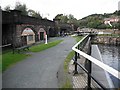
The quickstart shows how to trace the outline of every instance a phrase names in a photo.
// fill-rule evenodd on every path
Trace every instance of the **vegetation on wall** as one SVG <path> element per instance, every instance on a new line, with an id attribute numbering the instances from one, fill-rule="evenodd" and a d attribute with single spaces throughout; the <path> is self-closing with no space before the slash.
<path id="1" fill-rule="evenodd" d="M 31 9 L 28 9 L 26 5 L 27 4 L 21 4 L 20 2 L 16 2 L 16 6 L 15 4 L 14 10 L 18 10 L 22 12 L 21 13 L 24 15 L 27 15 L 33 17 L 39 18 L 42 19 L 42 17 L 39 12 L 35 11 Z M 5 7 L 4 10 L 8 12 L 12 9 L 11 8 L 9 5 Z"/>

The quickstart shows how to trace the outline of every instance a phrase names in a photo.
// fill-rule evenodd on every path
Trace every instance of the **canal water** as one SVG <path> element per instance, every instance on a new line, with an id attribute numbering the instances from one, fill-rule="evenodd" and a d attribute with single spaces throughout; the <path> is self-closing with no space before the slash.
<path id="1" fill-rule="evenodd" d="M 117 70 L 120 71 L 120 46 L 106 45 L 100 45 L 102 44 L 98 45 L 98 46 L 100 50 L 103 61 L 105 63 Z M 120 80 L 119 80 L 110 74 L 109 74 L 112 81 L 116 89 L 117 88 L 119 87 L 120 89 Z"/>

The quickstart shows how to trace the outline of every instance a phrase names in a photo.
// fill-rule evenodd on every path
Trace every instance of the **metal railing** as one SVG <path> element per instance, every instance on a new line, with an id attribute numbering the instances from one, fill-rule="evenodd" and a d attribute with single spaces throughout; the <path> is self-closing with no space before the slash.
<path id="1" fill-rule="evenodd" d="M 72 48 L 75 52 L 75 60 L 74 58 L 75 66 L 75 72 L 73 73 L 77 74 L 78 72 L 77 70 L 77 66 L 81 67 L 83 71 L 84 70 L 86 74 L 87 72 L 88 77 L 87 81 L 88 81 L 87 85 L 88 83 L 88 88 L 91 88 L 91 77 L 93 81 L 94 80 L 102 89 L 106 90 L 107 88 L 96 79 L 91 75 L 91 71 L 92 63 L 93 63 L 98 66 L 104 70 L 108 72 L 117 78 L 120 79 L 119 75 L 120 77 L 120 72 L 109 66 L 98 60 L 91 56 L 90 57 L 91 49 L 91 42 L 89 42 L 89 47 L 90 45 L 89 49 L 90 49 L 88 54 L 86 54 L 86 53 L 82 51 L 83 46 L 85 46 L 85 44 L 88 40 L 90 40 L 91 41 L 89 37 L 90 37 L 90 35 L 86 35 L 85 37 L 81 39 L 78 43 L 73 46 Z M 87 69 L 77 62 L 77 60 L 78 54 L 82 56 L 88 60 L 88 64 L 87 65 L 88 69 Z M 82 42 L 86 42 L 84 43 Z"/>

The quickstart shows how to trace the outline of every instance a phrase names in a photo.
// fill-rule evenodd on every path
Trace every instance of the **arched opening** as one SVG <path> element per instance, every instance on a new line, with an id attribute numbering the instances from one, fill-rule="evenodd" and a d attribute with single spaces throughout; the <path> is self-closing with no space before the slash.
<path id="1" fill-rule="evenodd" d="M 44 40 L 45 39 L 46 31 L 45 32 L 44 28 L 40 28 L 39 32 L 38 30 L 38 35 L 39 41 Z"/>
<path id="2" fill-rule="evenodd" d="M 23 44 L 26 45 L 32 44 L 35 43 L 35 34 L 31 28 L 25 28 L 22 33 L 21 38 Z"/>
<path id="3" fill-rule="evenodd" d="M 49 31 L 49 37 L 55 37 L 56 33 L 54 29 L 50 28 Z"/>
<path id="4" fill-rule="evenodd" d="M 61 28 L 60 31 L 60 36 L 65 36 L 67 32 L 67 29 L 65 28 Z"/>

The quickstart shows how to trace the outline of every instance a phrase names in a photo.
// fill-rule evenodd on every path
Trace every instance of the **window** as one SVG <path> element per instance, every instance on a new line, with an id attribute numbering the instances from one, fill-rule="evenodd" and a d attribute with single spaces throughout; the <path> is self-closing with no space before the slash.
<path id="1" fill-rule="evenodd" d="M 28 41 L 33 41 L 33 35 L 29 35 L 28 37 Z"/>

